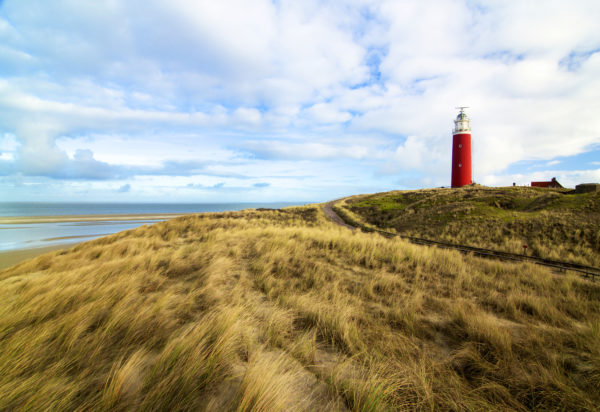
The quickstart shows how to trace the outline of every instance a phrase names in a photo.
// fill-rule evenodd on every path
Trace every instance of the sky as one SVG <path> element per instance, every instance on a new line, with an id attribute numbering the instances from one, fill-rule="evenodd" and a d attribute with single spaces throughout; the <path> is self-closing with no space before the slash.
<path id="1" fill-rule="evenodd" d="M 467 106 L 472 128 L 474 182 L 490 186 L 523 185 L 555 177 L 566 186 L 600 181 L 600 4 L 599 0 L 379 0 L 197 0 L 52 0 L 0 0 L 0 201 L 220 202 L 321 201 L 361 193 L 449 186 L 452 132 L 457 106 Z"/>

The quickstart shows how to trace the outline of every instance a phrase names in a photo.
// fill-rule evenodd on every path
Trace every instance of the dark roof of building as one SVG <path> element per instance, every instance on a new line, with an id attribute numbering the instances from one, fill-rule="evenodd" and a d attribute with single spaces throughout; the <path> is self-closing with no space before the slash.
<path id="1" fill-rule="evenodd" d="M 564 187 L 556 180 L 557 179 L 553 177 L 551 181 L 543 181 L 531 182 L 531 186 L 534 187 L 543 187 L 560 188 Z"/>

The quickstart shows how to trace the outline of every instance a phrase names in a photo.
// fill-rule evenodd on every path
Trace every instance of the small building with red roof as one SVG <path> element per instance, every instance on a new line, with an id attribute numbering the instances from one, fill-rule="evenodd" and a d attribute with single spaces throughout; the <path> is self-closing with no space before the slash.
<path id="1" fill-rule="evenodd" d="M 555 177 L 553 177 L 551 181 L 543 181 L 531 182 L 531 187 L 552 188 L 563 188 L 563 186 L 557 181 Z"/>

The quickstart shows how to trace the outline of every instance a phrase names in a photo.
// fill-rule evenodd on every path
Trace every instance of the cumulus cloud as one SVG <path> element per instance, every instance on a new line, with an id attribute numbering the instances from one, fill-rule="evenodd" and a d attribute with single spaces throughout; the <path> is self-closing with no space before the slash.
<path id="1" fill-rule="evenodd" d="M 418 169 L 424 169 L 428 163 L 426 160 L 429 156 L 430 152 L 424 141 L 414 136 L 409 136 L 403 145 L 397 147 L 395 154 L 395 160 L 400 168 L 405 170 Z"/>
<path id="2" fill-rule="evenodd" d="M 519 173 L 506 175 L 495 175 L 491 174 L 484 177 L 481 183 L 488 185 L 501 186 L 511 186 L 513 182 L 521 186 L 529 186 L 532 181 L 547 181 L 554 177 L 565 187 L 573 188 L 577 185 L 583 183 L 595 183 L 600 182 L 600 169 L 584 170 L 571 170 L 548 169 L 526 174 Z"/>
<path id="3" fill-rule="evenodd" d="M 96 160 L 90 150 L 78 150 L 74 153 L 73 157 L 69 157 L 66 153 L 47 141 L 39 141 L 37 146 L 32 146 L 24 145 L 14 158 L 14 168 L 25 175 L 32 176 L 40 176 L 49 177 L 57 179 L 67 179 L 102 180 L 116 178 L 126 173 L 126 169 L 119 166 L 114 166 L 107 163 Z"/>
<path id="4" fill-rule="evenodd" d="M 348 121 L 352 119 L 352 115 L 348 112 L 344 111 L 341 111 L 333 105 L 324 103 L 318 103 L 305 110 L 305 114 L 307 115 L 309 121 L 320 123 L 343 123 Z"/>
<path id="5" fill-rule="evenodd" d="M 249 3 L 243 0 L 191 3 L 183 0 L 159 1 L 100 2 L 84 0 L 78 3 L 10 0 L 0 3 L 0 174 L 88 181 L 124 179 L 133 176 L 154 176 L 154 180 L 200 175 L 241 180 L 267 178 L 266 169 L 294 176 L 293 169 L 324 170 L 325 161 L 334 182 L 315 182 L 314 194 L 331 192 L 331 186 L 344 187 L 359 176 L 365 187 L 437 185 L 448 178 L 453 106 L 471 105 L 475 181 L 495 182 L 510 165 L 577 155 L 600 143 L 600 3 L 593 0 L 500 2 L 492 0 L 379 0 L 309 0 L 300 2 L 259 0 Z M 297 178 L 288 185 L 303 187 Z M 226 187 L 245 187 L 228 181 Z M 289 161 L 310 163 L 289 166 Z"/>

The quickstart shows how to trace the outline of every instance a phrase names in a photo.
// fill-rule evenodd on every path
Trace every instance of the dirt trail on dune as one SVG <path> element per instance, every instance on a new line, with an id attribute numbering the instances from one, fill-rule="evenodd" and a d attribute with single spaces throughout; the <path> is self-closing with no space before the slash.
<path id="1" fill-rule="evenodd" d="M 322 205 L 322 208 L 325 213 L 334 223 L 352 230 L 355 230 L 356 228 L 345 223 L 337 213 L 332 208 L 336 201 L 332 201 Z"/>

